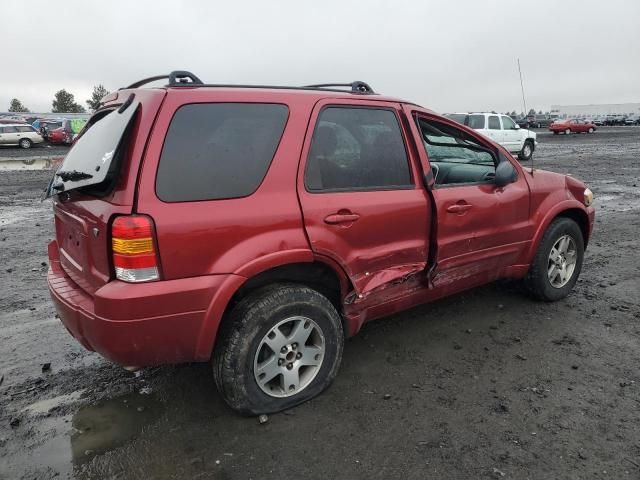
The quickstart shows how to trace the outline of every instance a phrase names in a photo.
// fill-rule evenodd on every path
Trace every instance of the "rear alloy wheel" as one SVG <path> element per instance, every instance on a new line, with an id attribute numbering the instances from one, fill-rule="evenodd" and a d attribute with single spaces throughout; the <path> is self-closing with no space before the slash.
<path id="1" fill-rule="evenodd" d="M 534 297 L 546 301 L 554 301 L 566 297 L 574 286 L 581 270 L 584 254 L 584 241 L 581 229 L 574 220 L 564 217 L 560 217 L 552 222 L 543 236 L 525 281 L 526 287 Z"/>
<path id="2" fill-rule="evenodd" d="M 566 136 L 567 135 L 571 134 L 571 131 L 568 127 L 565 131 Z"/>
<path id="3" fill-rule="evenodd" d="M 32 142 L 31 140 L 27 138 L 24 138 L 19 141 L 19 146 L 24 149 L 28 149 L 32 147 Z"/>
<path id="4" fill-rule="evenodd" d="M 533 152 L 533 145 L 531 141 L 530 140 L 526 140 L 521 150 L 518 155 L 519 160 L 523 161 L 527 161 L 532 158 Z"/>
<path id="5" fill-rule="evenodd" d="M 594 133 L 594 128 L 592 127 L 590 127 L 588 131 L 589 135 L 590 134 Z"/>
<path id="6" fill-rule="evenodd" d="M 219 390 L 227 404 L 239 413 L 253 415 L 276 412 L 290 408 L 316 396 L 329 386 L 336 375 L 341 361 L 344 340 L 341 318 L 332 303 L 317 291 L 305 286 L 293 284 L 277 284 L 254 291 L 239 302 L 221 327 L 212 360 L 214 377 Z"/>

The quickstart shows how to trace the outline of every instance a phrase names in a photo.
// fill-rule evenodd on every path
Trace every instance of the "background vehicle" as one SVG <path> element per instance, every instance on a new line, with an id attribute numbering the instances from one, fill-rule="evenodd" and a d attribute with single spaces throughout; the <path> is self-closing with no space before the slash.
<path id="1" fill-rule="evenodd" d="M 567 134 L 576 133 L 594 133 L 596 129 L 596 125 L 592 123 L 586 122 L 582 120 L 574 119 L 567 119 L 565 120 L 557 120 L 549 126 L 549 130 L 556 134 L 563 133 Z"/>
<path id="2" fill-rule="evenodd" d="M 43 143 L 43 138 L 32 126 L 25 124 L 2 124 L 0 127 L 0 145 L 15 145 L 25 149 L 30 148 L 35 144 Z"/>
<path id="3" fill-rule="evenodd" d="M 480 132 L 493 140 L 503 146 L 512 153 L 517 154 L 519 159 L 525 161 L 530 159 L 537 145 L 536 133 L 527 129 L 524 129 L 517 125 L 510 116 L 493 113 L 473 112 L 475 113 L 462 113 L 448 114 L 447 116 L 461 124 L 466 125 Z"/>
<path id="4" fill-rule="evenodd" d="M 629 115 L 624 118 L 624 124 L 627 125 L 636 125 L 640 124 L 640 116 L 633 114 Z"/>
<path id="5" fill-rule="evenodd" d="M 536 115 L 530 120 L 529 124 L 531 128 L 545 128 L 549 126 L 552 122 L 551 118 L 546 115 Z"/>
<path id="6" fill-rule="evenodd" d="M 31 125 L 38 131 L 39 131 L 42 136 L 45 140 L 48 140 L 49 131 L 54 130 L 63 126 L 63 120 L 36 119 Z"/>
<path id="7" fill-rule="evenodd" d="M 614 126 L 623 125 L 624 123 L 624 115 L 620 114 L 609 114 L 611 115 L 606 115 L 605 120 L 605 125 L 610 126 Z"/>
<path id="8" fill-rule="evenodd" d="M 316 396 L 331 383 L 339 367 L 345 338 L 356 334 L 364 322 L 501 278 L 521 278 L 534 297 L 550 302 L 566 296 L 576 283 L 594 220 L 591 191 L 573 177 L 522 167 L 503 147 L 474 130 L 413 104 L 376 94 L 365 82 L 293 88 L 207 86 L 190 72 L 172 72 L 166 88 L 140 88 L 156 76 L 110 94 L 75 143 L 51 182 L 56 238 L 49 245 L 49 288 L 62 322 L 83 345 L 123 365 L 140 366 L 193 361 L 212 362 L 215 381 L 227 404 L 245 414 L 280 411 Z"/>
<path id="9" fill-rule="evenodd" d="M 53 144 L 58 144 L 71 145 L 71 144 L 77 135 L 83 128 L 87 121 L 84 119 L 65 119 L 61 122 L 63 126 L 48 131 L 47 140 Z"/>

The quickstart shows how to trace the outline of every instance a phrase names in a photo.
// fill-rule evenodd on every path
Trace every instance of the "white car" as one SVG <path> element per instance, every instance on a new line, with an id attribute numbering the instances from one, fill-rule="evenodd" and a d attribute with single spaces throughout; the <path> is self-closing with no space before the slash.
<path id="1" fill-rule="evenodd" d="M 0 145 L 16 145 L 26 149 L 36 144 L 42 143 L 43 139 L 40 133 L 35 130 L 31 125 L 25 124 L 0 124 Z"/>
<path id="2" fill-rule="evenodd" d="M 512 153 L 517 155 L 520 160 L 530 160 L 537 145 L 536 133 L 530 130 L 522 128 L 516 124 L 512 118 L 506 115 L 491 113 L 473 113 L 461 113 L 447 114 L 446 116 L 462 124 L 470 127 L 478 131 L 504 147 Z"/>

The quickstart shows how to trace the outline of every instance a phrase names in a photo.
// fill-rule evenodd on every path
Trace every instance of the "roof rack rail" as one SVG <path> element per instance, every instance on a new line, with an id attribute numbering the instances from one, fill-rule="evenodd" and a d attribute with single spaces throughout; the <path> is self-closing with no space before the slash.
<path id="1" fill-rule="evenodd" d="M 319 88 L 317 89 L 336 87 L 350 87 L 352 92 L 356 93 L 371 94 L 375 93 L 373 89 L 366 83 L 361 81 L 356 81 L 349 83 L 337 83 L 317 84 L 304 86 L 307 88 Z"/>
<path id="2" fill-rule="evenodd" d="M 139 80 L 125 88 L 128 89 L 138 88 L 144 85 L 158 80 L 169 79 L 168 86 L 175 86 L 202 85 L 203 83 L 197 76 L 190 72 L 186 71 L 173 71 L 167 75 L 159 75 Z"/>

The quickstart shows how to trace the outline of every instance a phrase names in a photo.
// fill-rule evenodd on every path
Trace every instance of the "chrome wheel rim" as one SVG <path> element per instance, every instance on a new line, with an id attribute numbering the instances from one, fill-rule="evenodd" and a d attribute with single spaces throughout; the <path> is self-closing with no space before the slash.
<path id="1" fill-rule="evenodd" d="M 262 339 L 256 351 L 253 368 L 255 381 L 261 390 L 269 396 L 279 398 L 289 397 L 302 391 L 314 380 L 321 368 L 325 353 L 325 340 L 322 331 L 316 322 L 304 316 L 293 316 L 283 320 L 270 329 Z"/>
<path id="2" fill-rule="evenodd" d="M 548 278 L 551 285 L 555 288 L 562 288 L 570 281 L 574 274 L 577 262 L 577 249 L 575 241 L 570 235 L 562 235 L 555 243 L 550 252 L 548 259 Z"/>
<path id="3" fill-rule="evenodd" d="M 525 157 L 529 157 L 531 154 L 531 147 L 527 142 L 524 147 L 524 155 Z"/>
<path id="4" fill-rule="evenodd" d="M 566 129 L 565 131 L 565 135 L 566 133 L 567 135 L 571 133 L 571 130 L 570 129 Z"/>

